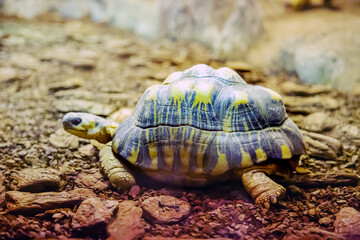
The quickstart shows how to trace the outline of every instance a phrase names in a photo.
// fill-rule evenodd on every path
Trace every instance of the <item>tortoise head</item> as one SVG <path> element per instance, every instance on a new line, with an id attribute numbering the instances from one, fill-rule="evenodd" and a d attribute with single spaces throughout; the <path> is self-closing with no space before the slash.
<path id="1" fill-rule="evenodd" d="M 109 122 L 102 118 L 91 114 L 75 112 L 71 112 L 66 114 L 63 118 L 63 126 L 66 131 L 72 134 L 82 138 L 90 139 L 94 139 L 101 143 L 106 143 L 112 140 L 112 136 L 116 129 L 117 125 Z"/>

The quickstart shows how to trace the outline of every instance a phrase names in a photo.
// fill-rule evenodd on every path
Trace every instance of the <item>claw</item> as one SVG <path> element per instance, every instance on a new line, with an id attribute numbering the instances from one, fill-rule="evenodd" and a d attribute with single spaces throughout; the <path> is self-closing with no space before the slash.
<path id="1" fill-rule="evenodd" d="M 272 204 L 276 204 L 277 200 L 277 198 L 273 195 L 272 194 L 269 198 L 269 200 L 270 200 Z"/>

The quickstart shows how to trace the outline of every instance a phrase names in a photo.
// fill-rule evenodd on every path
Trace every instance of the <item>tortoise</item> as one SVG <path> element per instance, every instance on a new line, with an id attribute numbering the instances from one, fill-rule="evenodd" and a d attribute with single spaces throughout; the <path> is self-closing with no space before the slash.
<path id="1" fill-rule="evenodd" d="M 216 70 L 204 64 L 198 64 L 182 72 L 175 72 L 169 75 L 162 84 L 152 86 L 147 89 L 137 104 L 132 115 L 118 125 L 92 114 L 71 112 L 63 116 L 63 126 L 66 131 L 83 138 L 94 139 L 102 143 L 107 143 L 100 151 L 101 166 L 113 186 L 120 190 L 129 188 L 135 184 L 135 179 L 123 162 L 126 161 L 143 170 L 147 175 L 160 181 L 182 186 L 200 186 L 230 179 L 241 179 L 245 188 L 258 205 L 268 208 L 286 195 L 286 189 L 268 177 L 269 175 L 290 176 L 291 170 L 297 166 L 300 155 L 306 154 L 301 132 L 294 122 L 288 117 L 280 95 L 274 91 L 264 87 L 247 84 L 242 77 L 232 70 L 226 67 Z"/>

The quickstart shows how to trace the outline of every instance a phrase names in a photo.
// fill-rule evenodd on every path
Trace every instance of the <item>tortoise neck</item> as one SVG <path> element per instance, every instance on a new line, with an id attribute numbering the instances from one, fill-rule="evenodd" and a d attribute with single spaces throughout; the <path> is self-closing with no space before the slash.
<path id="1" fill-rule="evenodd" d="M 95 138 L 98 142 L 102 143 L 106 143 L 112 140 L 113 138 L 113 136 L 117 127 L 117 125 L 113 123 L 105 121 L 101 122 L 98 127 L 99 131 L 96 138 Z"/>

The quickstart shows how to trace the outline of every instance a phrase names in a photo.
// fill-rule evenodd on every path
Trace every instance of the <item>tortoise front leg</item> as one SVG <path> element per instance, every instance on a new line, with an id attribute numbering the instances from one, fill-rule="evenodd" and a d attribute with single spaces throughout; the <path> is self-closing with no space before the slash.
<path id="1" fill-rule="evenodd" d="M 114 154 L 111 146 L 111 142 L 109 142 L 100 149 L 100 159 L 101 167 L 103 171 L 108 178 L 113 187 L 120 191 L 125 190 L 130 188 L 136 184 L 134 176 L 131 174 L 129 172 L 121 162 L 116 158 Z"/>
<path id="2" fill-rule="evenodd" d="M 266 170 L 261 168 L 254 168 L 248 171 L 246 171 L 242 174 L 242 178 L 243 184 L 246 190 L 252 197 L 255 201 L 256 204 L 262 205 L 266 208 L 270 208 L 270 204 L 275 204 L 279 200 L 280 200 L 284 197 L 286 193 L 286 189 L 269 178 L 266 174 L 271 174 L 276 171 L 276 164 L 267 165 Z"/>

